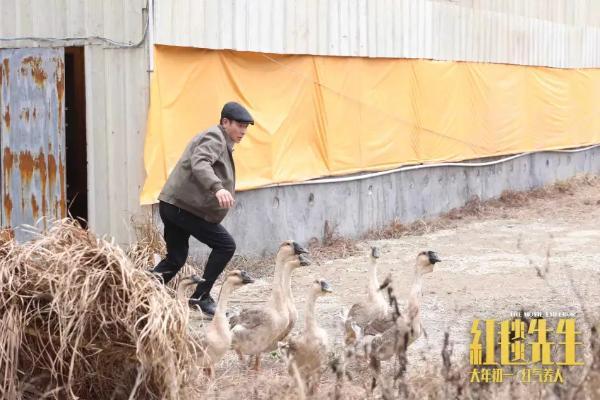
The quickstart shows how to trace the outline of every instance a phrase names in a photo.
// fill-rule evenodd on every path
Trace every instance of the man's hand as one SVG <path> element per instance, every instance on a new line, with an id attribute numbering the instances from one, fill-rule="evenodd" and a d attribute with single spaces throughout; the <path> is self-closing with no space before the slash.
<path id="1" fill-rule="evenodd" d="M 218 200 L 219 204 L 221 208 L 229 208 L 233 207 L 235 201 L 233 197 L 229 191 L 225 189 L 219 189 L 215 194 Z"/>

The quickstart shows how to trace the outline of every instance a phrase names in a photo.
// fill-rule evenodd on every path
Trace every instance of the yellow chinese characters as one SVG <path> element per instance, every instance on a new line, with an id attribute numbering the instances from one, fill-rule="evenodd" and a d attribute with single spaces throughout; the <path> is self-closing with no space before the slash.
<path id="1" fill-rule="evenodd" d="M 552 365 L 575 366 L 584 364 L 576 359 L 577 347 L 583 344 L 576 339 L 581 332 L 576 331 L 575 319 L 559 319 L 555 333 L 563 339 L 556 343 L 549 340 L 549 332 L 553 331 L 547 326 L 547 320 L 541 318 L 531 320 L 527 329 L 524 321 L 520 319 L 498 321 L 491 319 L 485 321 L 485 337 L 480 327 L 481 319 L 474 320 L 471 328 L 472 340 L 469 348 L 471 365 L 484 365 L 488 366 L 497 365 L 523 365 L 539 363 L 543 365 Z M 551 356 L 553 347 L 558 345 L 563 347 L 564 360 L 552 360 Z M 499 348 L 499 361 L 496 360 L 497 354 L 497 348 Z M 530 347 L 530 352 L 526 352 L 526 346 Z M 485 339 L 482 344 L 482 335 Z M 529 360 L 526 354 L 530 355 Z"/>
<path id="2" fill-rule="evenodd" d="M 533 380 L 543 383 L 563 383 L 564 380 L 560 368 L 554 368 L 550 366 L 580 366 L 584 363 L 577 360 L 577 347 L 583 344 L 577 339 L 581 332 L 576 331 L 576 322 L 574 318 L 559 319 L 555 330 L 550 328 L 546 319 L 542 318 L 530 319 L 527 324 L 522 319 L 505 320 L 499 321 L 492 319 L 482 320 L 474 320 L 471 329 L 472 340 L 469 347 L 469 360 L 471 365 L 475 366 L 470 374 L 470 382 L 502 382 L 506 376 L 516 376 L 522 382 L 529 383 Z M 515 374 L 513 368 L 507 372 L 503 370 L 502 366 L 513 367 L 523 367 Z M 539 364 L 542 368 L 530 368 L 532 364 Z M 553 355 L 558 359 L 553 359 Z"/>

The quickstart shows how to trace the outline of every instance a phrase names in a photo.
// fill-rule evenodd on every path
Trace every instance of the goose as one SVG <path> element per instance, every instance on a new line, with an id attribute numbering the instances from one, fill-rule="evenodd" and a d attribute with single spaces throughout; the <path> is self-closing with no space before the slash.
<path id="1" fill-rule="evenodd" d="M 190 275 L 192 276 L 182 277 L 179 281 L 176 291 L 176 297 L 180 302 L 185 304 L 189 304 L 188 300 L 189 296 L 186 295 L 186 292 L 189 287 L 196 285 L 205 281 L 204 279 L 196 275 Z M 191 313 L 190 314 L 190 319 L 195 322 L 204 322 L 204 315 L 198 306 L 190 306 Z"/>
<path id="2" fill-rule="evenodd" d="M 287 337 L 292 330 L 298 318 L 298 312 L 295 305 L 295 299 L 294 299 L 291 287 L 291 275 L 294 269 L 299 266 L 307 266 L 311 264 L 310 260 L 304 255 L 308 253 L 304 248 L 298 247 L 296 251 L 299 257 L 299 263 L 290 263 L 289 265 L 292 269 L 288 270 L 286 269 L 282 275 L 282 281 L 281 285 L 285 293 L 288 315 L 288 324 L 277 340 L 282 341 Z"/>
<path id="3" fill-rule="evenodd" d="M 203 349 L 203 353 L 201 358 L 199 364 L 212 379 L 214 373 L 214 366 L 223 356 L 231 346 L 232 335 L 226 313 L 229 298 L 233 291 L 247 284 L 253 283 L 254 279 L 247 273 L 241 270 L 234 270 L 227 273 L 223 284 L 220 291 L 214 316 L 210 323 L 206 327 L 198 341 Z"/>
<path id="4" fill-rule="evenodd" d="M 195 275 L 190 275 L 192 276 L 182 277 L 177 285 L 176 294 L 176 298 L 182 302 L 187 304 L 187 299 L 186 292 L 187 288 L 193 285 L 204 282 L 204 279 Z"/>
<path id="5" fill-rule="evenodd" d="M 304 330 L 301 335 L 290 338 L 286 347 L 288 356 L 288 371 L 293 378 L 298 374 L 301 379 L 300 385 L 306 384 L 309 394 L 313 394 L 318 387 L 321 371 L 321 367 L 325 363 L 329 345 L 329 341 L 326 331 L 318 325 L 315 316 L 315 301 L 320 297 L 332 293 L 332 289 L 328 283 L 321 279 L 314 281 L 310 288 L 304 316 L 305 320 Z"/>
<path id="6" fill-rule="evenodd" d="M 379 289 L 380 286 L 377 275 L 377 261 L 380 256 L 380 251 L 378 247 L 372 247 L 370 255 L 370 263 L 368 271 L 368 289 L 367 298 L 359 303 L 355 303 L 350 309 L 345 318 L 345 341 L 347 345 L 353 345 L 357 343 L 364 329 L 371 321 L 385 318 L 389 313 L 388 305 L 382 293 Z"/>
<path id="7" fill-rule="evenodd" d="M 276 256 L 276 266 L 271 295 L 266 305 L 242 309 L 238 315 L 230 317 L 230 325 L 233 333 L 232 342 L 232 347 L 242 359 L 242 354 L 255 355 L 254 370 L 260 370 L 260 355 L 264 352 L 276 348 L 277 342 L 289 325 L 289 311 L 285 291 L 282 286 L 282 282 L 287 279 L 285 275 L 301 265 L 301 256 L 303 250 L 296 242 L 289 240 L 282 243 Z"/>
<path id="8" fill-rule="evenodd" d="M 418 254 L 415 266 L 415 277 L 409 294 L 409 298 L 407 308 L 402 316 L 396 315 L 372 321 L 364 330 L 365 340 L 369 343 L 371 356 L 378 360 L 386 360 L 392 357 L 393 355 L 406 350 L 410 344 L 411 344 L 423 334 L 423 329 L 420 314 L 420 307 L 422 296 L 422 280 L 423 276 L 432 272 L 435 264 L 442 261 L 434 251 L 423 251 Z"/>

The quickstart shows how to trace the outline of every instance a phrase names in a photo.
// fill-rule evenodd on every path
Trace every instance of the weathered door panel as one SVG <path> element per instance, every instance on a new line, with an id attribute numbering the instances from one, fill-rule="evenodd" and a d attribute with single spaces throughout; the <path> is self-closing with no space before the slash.
<path id="1" fill-rule="evenodd" d="M 66 216 L 65 138 L 64 103 L 64 49 L 25 48 L 27 49 L 0 49 L 1 78 L 0 109 L 2 117 L 0 124 L 0 139 L 2 171 L 0 177 L 0 192 L 2 200 L 2 227 L 10 227 L 14 229 L 17 239 L 24 239 L 28 236 L 18 227 L 22 224 L 47 226 L 47 218 L 60 218 Z"/>

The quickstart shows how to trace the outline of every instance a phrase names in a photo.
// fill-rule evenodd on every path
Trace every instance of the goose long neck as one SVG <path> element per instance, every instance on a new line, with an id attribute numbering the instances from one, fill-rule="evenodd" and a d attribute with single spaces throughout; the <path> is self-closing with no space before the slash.
<path id="1" fill-rule="evenodd" d="M 281 277 L 281 285 L 283 293 L 289 301 L 293 301 L 293 296 L 291 288 L 291 280 L 292 268 L 287 264 L 283 266 L 284 270 Z"/>
<path id="2" fill-rule="evenodd" d="M 410 294 L 412 298 L 414 296 L 420 298 L 422 295 L 422 275 L 416 271 L 415 272 L 415 276 L 414 276 Z"/>
<path id="3" fill-rule="evenodd" d="M 408 316 L 411 322 L 419 319 L 419 312 L 422 295 L 422 276 L 416 267 L 415 274 L 409 295 L 408 304 Z"/>
<path id="4" fill-rule="evenodd" d="M 286 264 L 276 267 L 275 275 L 273 281 L 273 285 L 271 299 L 271 303 L 274 308 L 279 309 L 283 309 L 286 303 L 285 294 L 284 290 L 282 286 L 288 267 L 287 269 Z"/>
<path id="5" fill-rule="evenodd" d="M 213 320 L 216 323 L 220 321 L 227 321 L 226 314 L 229 299 L 234 289 L 232 284 L 226 280 L 222 286 L 219 296 Z"/>
<path id="6" fill-rule="evenodd" d="M 317 328 L 317 324 L 315 318 L 315 305 L 317 297 L 316 291 L 312 289 L 307 299 L 305 314 L 305 330 L 308 332 L 314 332 Z"/>
<path id="7" fill-rule="evenodd" d="M 368 292 L 370 301 L 375 301 L 378 296 L 379 290 L 379 284 L 377 276 L 377 264 L 375 259 L 371 258 L 368 271 L 369 276 L 368 279 Z"/>

